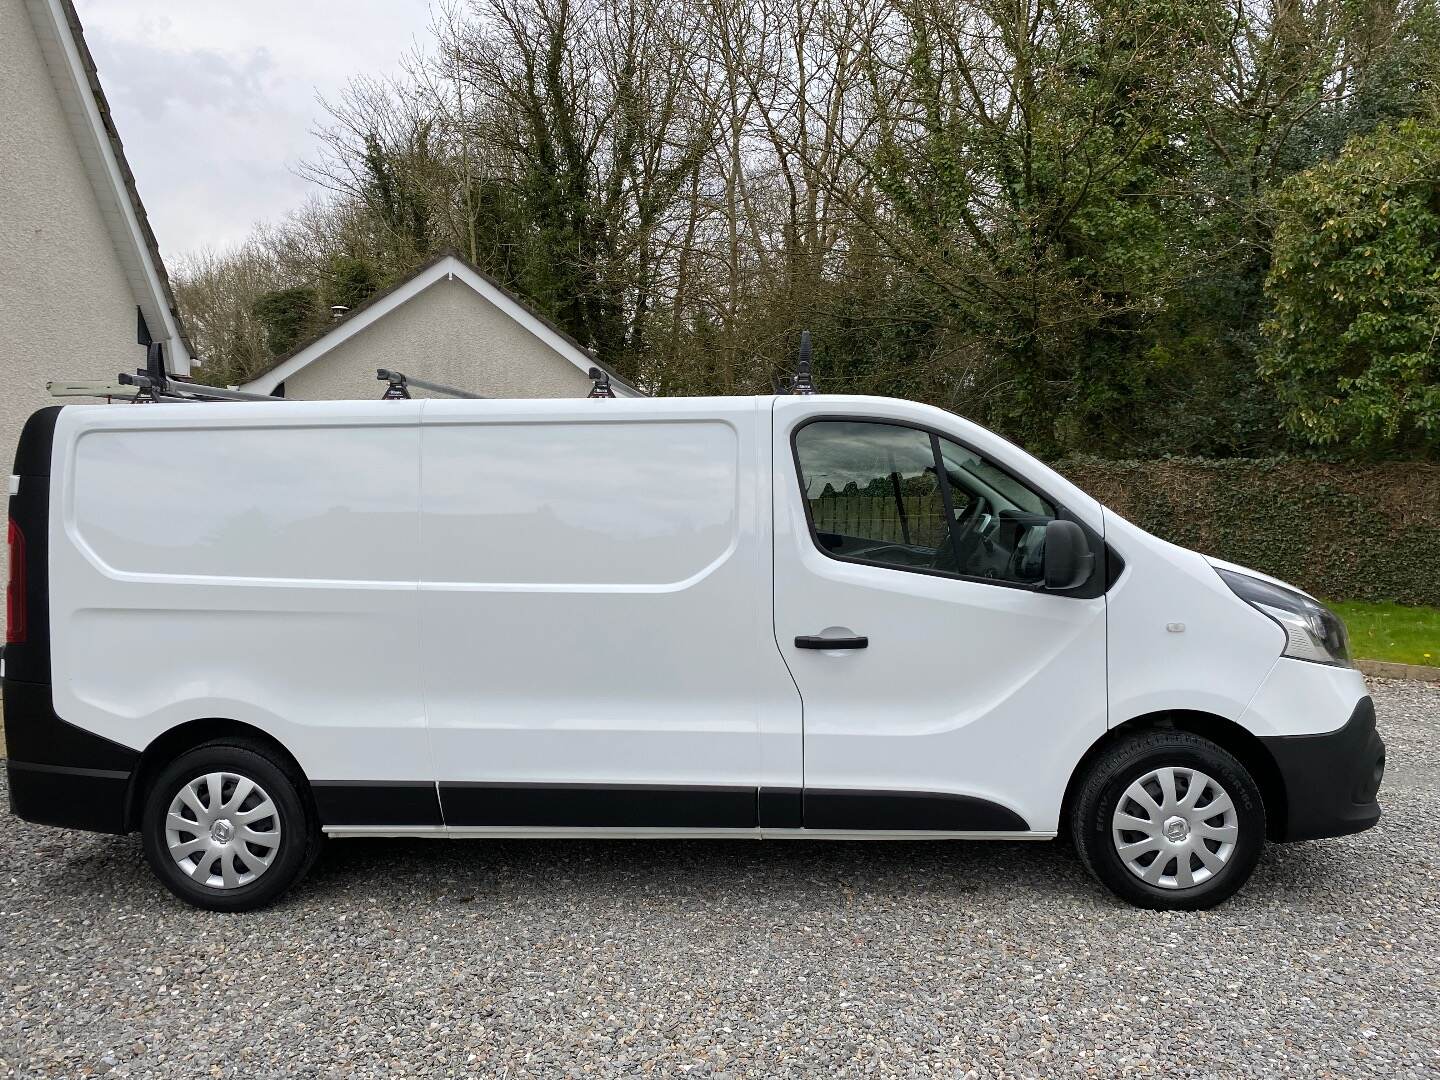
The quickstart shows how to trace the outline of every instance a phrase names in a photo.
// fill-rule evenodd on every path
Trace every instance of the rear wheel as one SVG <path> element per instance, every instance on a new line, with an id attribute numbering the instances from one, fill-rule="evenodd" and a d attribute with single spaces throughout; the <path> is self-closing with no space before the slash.
<path id="1" fill-rule="evenodd" d="M 1263 800 L 1253 777 L 1236 758 L 1209 740 L 1181 731 L 1156 731 L 1133 737 L 1110 749 L 1090 766 L 1076 796 L 1070 824 L 1076 847 L 1089 871 L 1118 895 L 1136 905 L 1153 909 L 1196 910 L 1214 907 L 1235 893 L 1249 878 L 1262 852 L 1266 827 Z"/>
<path id="2" fill-rule="evenodd" d="M 263 745 L 225 741 L 207 744 L 184 753 L 157 775 L 148 793 L 142 818 L 143 847 L 152 869 L 171 892 L 197 906 L 218 911 L 248 911 L 270 903 L 304 876 L 318 849 L 318 830 L 301 792 L 302 778 Z"/>

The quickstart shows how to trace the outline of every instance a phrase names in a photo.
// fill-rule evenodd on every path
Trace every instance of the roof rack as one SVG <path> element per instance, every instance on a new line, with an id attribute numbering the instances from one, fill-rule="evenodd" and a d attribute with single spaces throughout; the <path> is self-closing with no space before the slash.
<path id="1" fill-rule="evenodd" d="M 69 382 L 51 381 L 46 384 L 47 391 L 54 397 L 92 397 L 141 403 L 151 402 L 286 401 L 280 397 L 197 383 L 184 378 L 172 376 L 166 372 L 160 344 L 156 343 L 148 347 L 146 368 L 132 374 L 120 373 L 116 382 L 84 381 Z M 411 376 L 399 371 L 381 368 L 376 373 L 377 380 L 388 383 L 381 400 L 411 399 L 411 387 L 444 396 L 465 399 L 486 399 L 485 395 Z M 616 398 L 608 372 L 593 366 L 588 374 L 593 383 L 587 398 Z"/>
<path id="2" fill-rule="evenodd" d="M 811 333 L 807 330 L 802 332 L 795 373 L 788 376 L 777 376 L 773 378 L 774 392 L 778 395 L 813 395 L 818 393 L 813 380 L 811 358 L 812 352 Z"/>

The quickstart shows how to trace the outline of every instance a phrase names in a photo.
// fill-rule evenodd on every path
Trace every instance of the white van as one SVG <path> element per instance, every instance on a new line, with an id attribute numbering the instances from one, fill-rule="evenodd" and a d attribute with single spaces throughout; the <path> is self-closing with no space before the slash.
<path id="1" fill-rule="evenodd" d="M 944 411 L 895 399 L 825 396 L 650 400 L 297 402 L 54 407 L 32 416 L 19 446 L 10 502 L 10 578 L 4 697 L 11 809 L 31 822 L 120 833 L 139 829 L 151 867 L 178 897 L 220 911 L 256 908 L 297 882 L 327 837 L 623 837 L 1071 839 L 1093 875 L 1129 902 L 1154 908 L 1208 908 L 1234 893 L 1252 872 L 1265 842 L 1336 836 L 1373 826 L 1385 754 L 1363 678 L 1350 664 L 1343 623 L 1308 595 L 1274 580 L 1166 543 L 1126 522 L 1010 442 Z"/>

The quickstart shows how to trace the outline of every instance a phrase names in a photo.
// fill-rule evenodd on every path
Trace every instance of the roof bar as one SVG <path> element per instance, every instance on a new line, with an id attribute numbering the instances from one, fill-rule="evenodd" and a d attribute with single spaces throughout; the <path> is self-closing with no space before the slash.
<path id="1" fill-rule="evenodd" d="M 409 391 L 410 386 L 423 390 L 455 398 L 472 399 L 485 399 L 484 395 L 406 375 L 405 373 L 383 368 L 377 370 L 377 380 L 390 383 L 381 400 L 400 399 L 408 399 L 412 396 Z"/>
<path id="2" fill-rule="evenodd" d="M 587 373 L 592 382 L 592 387 L 586 398 L 616 398 L 608 372 L 598 367 L 591 367 Z"/>

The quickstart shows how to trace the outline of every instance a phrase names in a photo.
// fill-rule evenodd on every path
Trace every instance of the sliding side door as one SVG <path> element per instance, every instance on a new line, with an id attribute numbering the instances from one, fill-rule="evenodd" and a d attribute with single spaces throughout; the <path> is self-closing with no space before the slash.
<path id="1" fill-rule="evenodd" d="M 798 695 L 774 647 L 770 600 L 768 417 L 753 400 L 722 402 L 612 400 L 577 404 L 428 402 L 423 432 L 421 609 L 426 704 L 446 826 L 488 831 L 754 830 L 762 788 L 788 788 L 798 814 L 800 744 Z"/>

